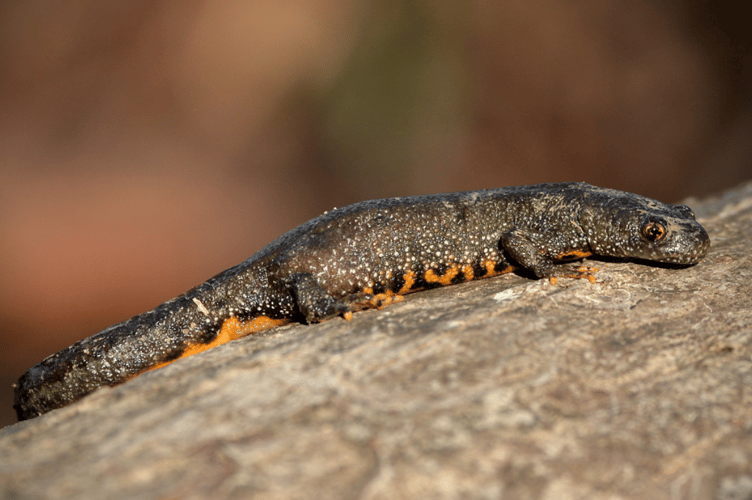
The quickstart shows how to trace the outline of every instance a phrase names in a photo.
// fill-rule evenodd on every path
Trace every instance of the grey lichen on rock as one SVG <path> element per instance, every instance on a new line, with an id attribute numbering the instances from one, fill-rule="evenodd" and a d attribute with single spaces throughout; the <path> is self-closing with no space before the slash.
<path id="1" fill-rule="evenodd" d="M 752 183 L 712 200 L 690 202 L 713 241 L 708 257 L 697 266 L 680 270 L 631 262 L 587 261 L 600 269 L 596 281 L 560 279 L 557 285 L 510 275 L 419 293 L 381 311 L 361 311 L 349 322 L 337 319 L 314 325 L 293 325 L 241 339 L 143 375 L 117 387 L 101 389 L 76 404 L 0 430 L 0 497 L 9 498 L 403 498 L 590 498 L 598 499 L 751 498 L 752 481 Z"/>

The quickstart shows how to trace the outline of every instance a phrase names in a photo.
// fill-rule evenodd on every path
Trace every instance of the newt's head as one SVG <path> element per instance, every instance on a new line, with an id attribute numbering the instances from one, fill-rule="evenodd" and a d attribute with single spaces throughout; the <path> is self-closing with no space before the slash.
<path id="1" fill-rule="evenodd" d="M 611 200 L 607 203 L 608 207 L 600 218 L 592 214 L 586 214 L 582 221 L 591 247 L 595 253 L 602 255 L 643 259 L 665 263 L 692 265 L 697 263 L 705 257 L 710 245 L 710 239 L 705 229 L 697 222 L 691 209 L 685 205 L 670 205 L 636 195 L 629 194 Z"/>

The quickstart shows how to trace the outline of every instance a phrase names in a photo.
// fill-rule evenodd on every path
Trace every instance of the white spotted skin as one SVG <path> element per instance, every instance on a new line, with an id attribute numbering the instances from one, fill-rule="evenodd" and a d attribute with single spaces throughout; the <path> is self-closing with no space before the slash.
<path id="1" fill-rule="evenodd" d="M 367 201 L 331 211 L 288 232 L 244 262 L 148 312 L 107 329 L 43 360 L 24 374 L 16 385 L 14 406 L 20 419 L 32 418 L 80 399 L 102 385 L 116 385 L 142 372 L 181 357 L 189 346 L 213 344 L 226 320 L 236 318 L 244 321 L 258 319 L 318 321 L 354 310 L 357 301 L 381 293 L 402 293 L 489 276 L 515 268 L 527 269 L 538 277 L 552 277 L 565 272 L 559 262 L 593 254 L 687 265 L 697 264 L 706 254 L 711 241 L 688 207 L 661 203 L 634 194 L 594 187 L 583 183 L 563 183 Z"/>
<path id="2" fill-rule="evenodd" d="M 528 237 L 535 251 L 553 262 L 559 254 L 578 252 L 617 257 L 626 257 L 678 264 L 695 264 L 704 257 L 710 244 L 708 236 L 688 207 L 665 204 L 630 193 L 594 187 L 583 183 L 565 183 L 381 200 L 360 203 L 332 211 L 288 233 L 260 253 L 272 280 L 294 273 L 310 272 L 331 295 L 341 296 L 374 286 L 390 287 L 390 283 L 408 272 L 422 273 L 430 269 L 441 271 L 452 265 L 478 267 L 479 262 L 487 260 L 524 267 L 525 262 L 514 262 L 499 244 L 504 234 L 513 231 Z M 647 241 L 639 230 L 648 219 L 664 224 L 668 233 L 659 241 Z M 530 269 L 540 276 L 555 275 L 555 268 L 545 264 L 543 272 Z"/>

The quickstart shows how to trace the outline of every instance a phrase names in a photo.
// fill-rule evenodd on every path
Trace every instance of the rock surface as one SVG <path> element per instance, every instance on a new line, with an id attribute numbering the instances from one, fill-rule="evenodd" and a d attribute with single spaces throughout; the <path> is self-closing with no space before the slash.
<path id="1" fill-rule="evenodd" d="M 588 261 L 601 270 L 594 285 L 585 280 L 560 279 L 557 285 L 512 275 L 410 295 L 406 301 L 379 311 L 357 312 L 351 322 L 335 319 L 319 325 L 293 325 L 236 341 L 143 375 L 120 386 L 100 390 L 76 404 L 0 430 L 0 498 L 266 498 L 393 499 L 397 498 L 558 499 L 751 499 L 752 490 L 752 183 L 711 200 L 690 203 L 713 239 L 707 259 L 691 269 L 671 269 L 626 262 Z"/>

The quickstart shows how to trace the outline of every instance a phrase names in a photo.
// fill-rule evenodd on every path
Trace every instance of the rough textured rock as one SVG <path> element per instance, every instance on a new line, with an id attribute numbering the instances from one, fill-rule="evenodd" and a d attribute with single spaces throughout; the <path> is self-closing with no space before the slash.
<path id="1" fill-rule="evenodd" d="M 562 278 L 557 285 L 512 275 L 411 295 L 404 303 L 355 314 L 352 322 L 335 319 L 319 325 L 294 325 L 236 341 L 141 376 L 121 386 L 100 390 L 75 405 L 0 430 L 0 498 L 336 498 L 685 499 L 752 499 L 752 183 L 712 200 L 692 203 L 714 242 L 707 258 L 696 267 L 680 270 L 624 262 L 596 261 L 598 284 Z"/>

